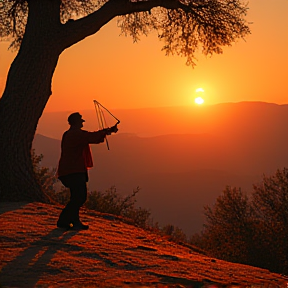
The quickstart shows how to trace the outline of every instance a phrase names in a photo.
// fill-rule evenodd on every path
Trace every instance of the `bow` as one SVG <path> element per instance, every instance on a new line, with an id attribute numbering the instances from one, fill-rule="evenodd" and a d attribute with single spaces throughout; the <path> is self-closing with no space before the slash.
<path id="1" fill-rule="evenodd" d="M 96 114 L 98 122 L 99 129 L 105 129 L 107 126 L 106 121 L 103 110 L 104 109 L 118 122 L 114 125 L 116 125 L 120 123 L 120 120 L 116 117 L 106 108 L 100 103 L 96 100 L 93 100 Z M 109 145 L 108 141 L 107 136 L 105 136 L 105 140 L 108 151 L 109 149 Z"/>

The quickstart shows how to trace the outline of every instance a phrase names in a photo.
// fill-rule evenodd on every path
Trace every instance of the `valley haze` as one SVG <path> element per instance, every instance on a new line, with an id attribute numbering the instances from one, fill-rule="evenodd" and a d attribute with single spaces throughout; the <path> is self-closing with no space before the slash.
<path id="1" fill-rule="evenodd" d="M 252 185 L 260 182 L 263 174 L 268 175 L 274 174 L 277 170 L 288 166 L 288 134 L 287 130 L 288 116 L 288 105 L 282 105 L 260 102 L 242 102 L 238 103 L 228 103 L 206 106 L 169 107 L 136 109 L 126 109 L 110 110 L 114 115 L 121 120 L 118 133 L 109 137 L 110 150 L 108 151 L 105 143 L 98 145 L 91 145 L 94 161 L 94 168 L 89 171 L 89 190 L 104 191 L 115 185 L 117 190 L 122 195 L 130 194 L 138 186 L 142 189 L 137 196 L 137 204 L 151 211 L 153 219 L 161 225 L 172 224 L 181 228 L 188 235 L 201 231 L 204 221 L 203 207 L 207 205 L 211 206 L 227 185 L 234 187 L 241 187 L 243 191 L 249 193 L 252 189 Z M 33 145 L 37 154 L 43 153 L 44 157 L 41 165 L 52 168 L 56 168 L 60 155 L 60 140 L 64 131 L 68 129 L 67 116 L 75 111 L 44 113 L 39 122 Z M 86 121 L 83 129 L 93 131 L 98 129 L 95 111 L 91 110 L 79 111 Z M 107 117 L 108 126 L 112 126 L 116 122 L 111 117 Z"/>

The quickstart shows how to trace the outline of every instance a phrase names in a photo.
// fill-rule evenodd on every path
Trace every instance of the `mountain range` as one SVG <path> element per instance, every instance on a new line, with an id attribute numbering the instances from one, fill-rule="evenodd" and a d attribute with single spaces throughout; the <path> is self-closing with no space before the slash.
<path id="1" fill-rule="evenodd" d="M 94 168 L 89 171 L 89 189 L 104 191 L 115 185 L 117 190 L 122 195 L 130 194 L 138 185 L 141 189 L 137 197 L 138 206 L 151 210 L 153 219 L 161 225 L 172 224 L 181 228 L 189 235 L 200 231 L 205 221 L 203 211 L 205 205 L 211 206 L 226 186 L 241 187 L 244 192 L 250 193 L 253 185 L 259 183 L 263 174 L 269 175 L 280 169 L 288 166 L 288 135 L 287 131 L 288 115 L 288 105 L 280 105 L 258 102 L 243 102 L 239 103 L 229 103 L 199 107 L 172 107 L 118 110 L 111 112 L 121 120 L 118 133 L 108 138 L 110 150 L 104 144 L 96 145 L 91 145 L 94 159 Z M 60 139 L 63 132 L 68 129 L 67 117 L 71 111 L 44 114 L 39 123 L 33 145 L 37 154 L 42 153 L 44 157 L 42 165 L 48 167 L 56 167 L 60 154 Z M 95 121 L 95 111 L 80 111 L 86 120 L 84 128 L 92 132 Z"/>

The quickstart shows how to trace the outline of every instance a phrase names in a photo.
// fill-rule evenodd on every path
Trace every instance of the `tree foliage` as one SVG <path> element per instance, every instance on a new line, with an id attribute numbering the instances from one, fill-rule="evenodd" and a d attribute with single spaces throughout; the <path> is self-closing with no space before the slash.
<path id="1" fill-rule="evenodd" d="M 59 21 L 64 28 L 66 23 L 73 20 L 79 20 L 89 15 L 97 14 L 105 5 L 112 4 L 110 8 L 115 10 L 114 16 L 119 16 L 118 21 L 118 25 L 124 35 L 128 35 L 132 37 L 134 41 L 138 41 L 141 35 L 147 35 L 152 31 L 157 31 L 159 39 L 164 42 L 163 49 L 167 55 L 174 54 L 186 57 L 188 65 L 195 65 L 195 53 L 199 51 L 206 55 L 211 55 L 215 53 L 222 53 L 222 47 L 230 45 L 238 39 L 243 38 L 251 32 L 245 18 L 248 8 L 246 1 L 236 0 L 201 0 L 197 1 L 189 0 L 168 0 L 164 1 L 156 0 L 145 1 L 129 0 L 51 0 L 60 3 L 59 10 Z M 18 48 L 21 44 L 25 30 L 29 13 L 29 0 L 2 0 L 0 3 L 0 37 L 12 40 L 11 47 Z M 78 29 L 81 21 L 77 22 L 74 26 Z"/>
<path id="2" fill-rule="evenodd" d="M 19 48 L 23 38 L 29 12 L 28 4 L 29 0 L 5 0 L 0 2 L 0 36 L 7 40 L 12 40 L 11 46 L 15 48 Z M 88 1 L 82 0 L 78 1 L 60 0 L 51 0 L 60 3 L 59 16 L 59 20 L 63 23 L 67 22 L 67 20 L 87 15 L 93 12 L 103 4 L 108 1 Z"/>
<path id="3" fill-rule="evenodd" d="M 271 176 L 264 176 L 261 183 L 253 186 L 253 190 L 250 199 L 237 188 L 226 187 L 222 195 L 218 197 L 215 204 L 211 207 L 205 207 L 206 224 L 201 234 L 194 235 L 191 240 L 193 244 L 197 245 L 208 251 L 215 257 L 229 261 L 242 263 L 269 269 L 275 272 L 288 274 L 288 190 L 288 169 L 283 167 L 283 170 L 277 170 L 275 174 Z"/>

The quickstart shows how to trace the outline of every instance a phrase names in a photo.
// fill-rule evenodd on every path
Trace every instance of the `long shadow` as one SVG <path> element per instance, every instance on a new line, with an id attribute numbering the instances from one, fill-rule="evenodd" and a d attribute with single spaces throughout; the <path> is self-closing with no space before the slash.
<path id="1" fill-rule="evenodd" d="M 49 264 L 55 253 L 67 246 L 66 242 L 75 235 L 79 231 L 71 230 L 66 231 L 59 229 L 54 229 L 40 239 L 34 242 L 25 250 L 13 260 L 11 261 L 2 268 L 0 276 L 0 287 L 30 287 L 34 287 L 40 278 L 44 271 L 52 274 L 54 274 L 60 271 L 49 271 Z"/>
<path id="2" fill-rule="evenodd" d="M 28 204 L 30 203 L 28 202 L 3 202 L 1 203 L 0 204 L 0 215 L 4 213 L 9 212 L 15 210 L 17 210 L 23 207 Z"/>

